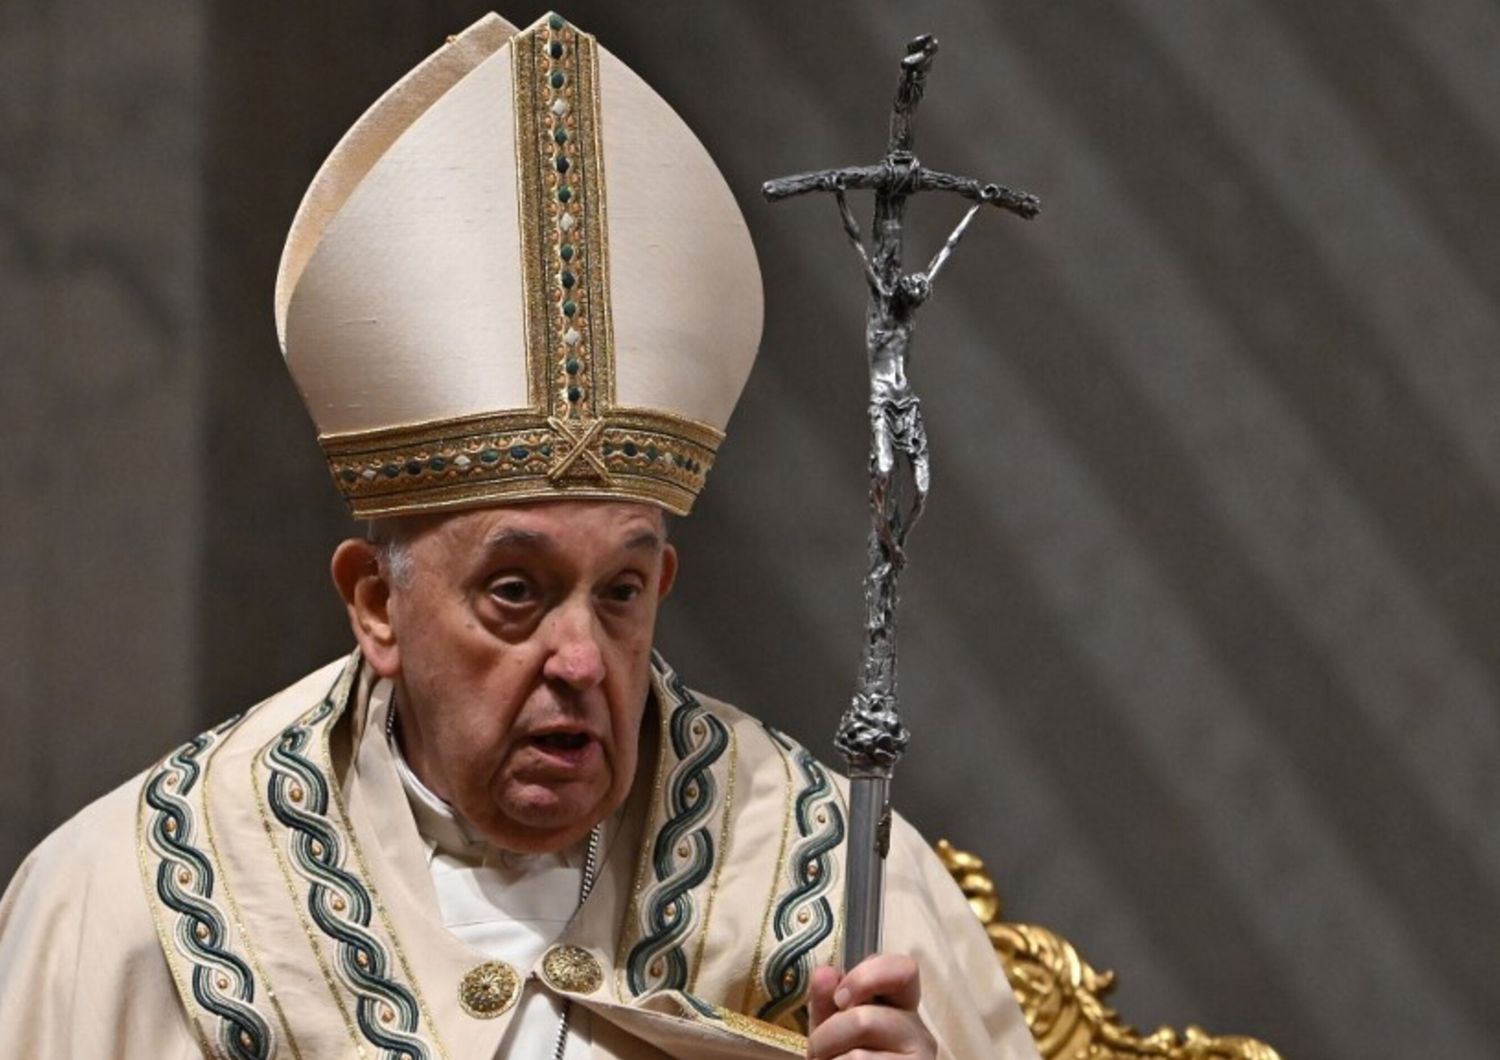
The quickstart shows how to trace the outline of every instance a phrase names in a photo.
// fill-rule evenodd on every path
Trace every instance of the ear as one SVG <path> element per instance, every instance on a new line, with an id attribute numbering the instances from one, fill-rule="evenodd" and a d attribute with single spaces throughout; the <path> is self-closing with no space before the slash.
<path id="1" fill-rule="evenodd" d="M 333 582 L 345 604 L 352 630 L 365 658 L 378 675 L 395 679 L 400 673 L 399 649 L 390 619 L 391 587 L 381 569 L 376 545 L 366 540 L 351 538 L 342 542 L 334 551 L 330 568 Z"/>
<path id="2" fill-rule="evenodd" d="M 678 567 L 678 552 L 672 544 L 668 543 L 663 546 L 661 570 L 658 585 L 658 600 L 666 599 L 675 583 Z"/>

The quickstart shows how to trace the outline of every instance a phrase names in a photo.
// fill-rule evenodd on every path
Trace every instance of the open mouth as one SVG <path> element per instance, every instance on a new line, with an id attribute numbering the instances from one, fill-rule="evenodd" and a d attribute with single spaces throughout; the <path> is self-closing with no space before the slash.
<path id="1" fill-rule="evenodd" d="M 590 739 L 587 734 L 578 732 L 555 732 L 540 735 L 534 738 L 537 745 L 547 750 L 556 751 L 575 751 L 580 750 L 588 744 Z"/>

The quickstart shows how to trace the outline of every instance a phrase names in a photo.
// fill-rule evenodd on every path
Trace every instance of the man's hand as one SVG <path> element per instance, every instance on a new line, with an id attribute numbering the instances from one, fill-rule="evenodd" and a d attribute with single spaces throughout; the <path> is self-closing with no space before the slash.
<path id="1" fill-rule="evenodd" d="M 815 968 L 810 989 L 810 1031 L 807 1056 L 813 1060 L 829 1060 L 857 1055 L 862 1060 L 936 1060 L 936 1042 L 917 1014 L 921 991 L 917 962 L 908 956 L 875 954 L 844 975 L 830 967 Z"/>

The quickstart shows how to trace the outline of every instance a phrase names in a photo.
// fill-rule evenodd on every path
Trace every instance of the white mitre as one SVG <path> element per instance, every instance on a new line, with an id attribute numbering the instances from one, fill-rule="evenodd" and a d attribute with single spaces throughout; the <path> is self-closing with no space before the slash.
<path id="1" fill-rule="evenodd" d="M 319 432 L 335 481 L 357 517 L 373 517 L 512 501 L 572 497 L 638 500 L 686 515 L 702 485 L 756 353 L 762 322 L 762 285 L 753 247 L 735 199 L 704 148 L 674 111 L 643 81 L 589 36 L 554 13 L 522 32 L 489 14 L 432 55 L 378 100 L 345 136 L 316 176 L 293 221 L 276 285 L 276 318 L 283 353 Z"/>

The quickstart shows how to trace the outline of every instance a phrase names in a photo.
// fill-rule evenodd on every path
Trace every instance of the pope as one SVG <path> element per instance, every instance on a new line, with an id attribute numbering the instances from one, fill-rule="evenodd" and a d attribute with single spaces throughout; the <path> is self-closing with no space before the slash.
<path id="1" fill-rule="evenodd" d="M 898 818 L 891 838 L 886 949 L 850 970 L 838 970 L 846 784 L 787 735 L 689 688 L 652 648 L 656 617 L 679 572 L 666 515 L 686 515 L 702 487 L 757 349 L 761 320 L 760 271 L 741 214 L 707 153 L 666 103 L 587 33 L 552 14 L 522 32 L 490 15 L 455 37 L 389 90 L 350 130 L 316 176 L 292 224 L 276 286 L 276 322 L 288 366 L 315 422 L 334 482 L 367 532 L 337 546 L 330 568 L 356 643 L 353 653 L 195 738 L 67 823 L 27 859 L 0 903 L 0 1028 L 14 1053 L 30 1057 L 658 1057 L 1035 1058 L 1035 1048 L 984 932 L 920 836 Z"/>

